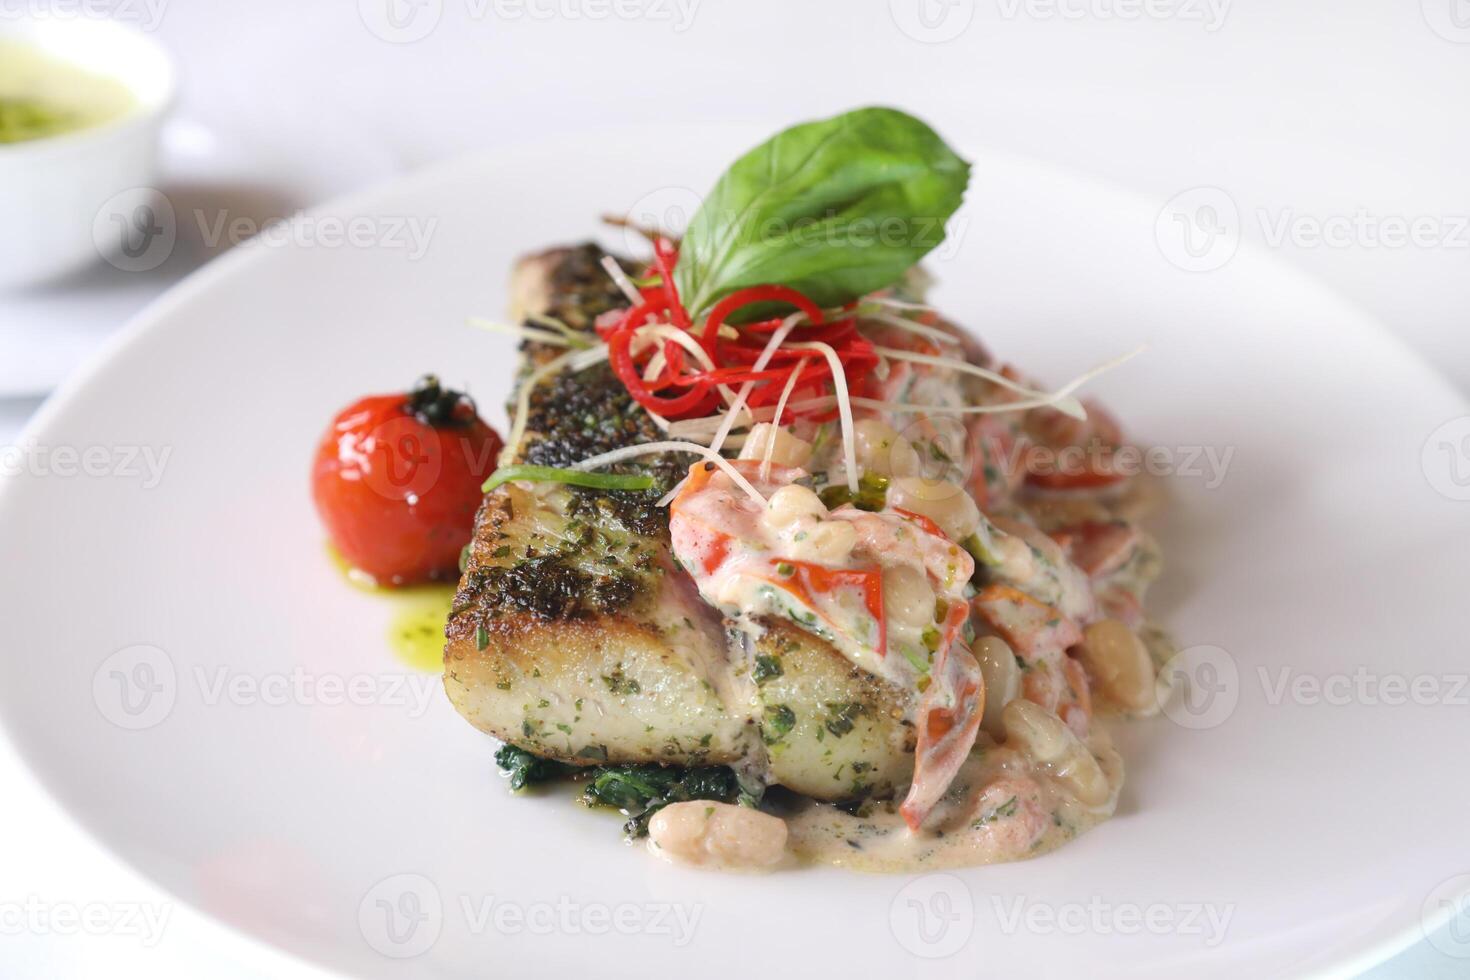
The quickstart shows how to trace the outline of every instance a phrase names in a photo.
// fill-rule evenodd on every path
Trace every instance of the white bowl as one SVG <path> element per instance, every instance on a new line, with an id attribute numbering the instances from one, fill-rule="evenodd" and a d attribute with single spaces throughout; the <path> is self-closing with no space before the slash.
<path id="1" fill-rule="evenodd" d="M 137 31 L 103 19 L 55 19 L 37 17 L 0 22 L 0 39 L 27 42 L 51 57 L 120 82 L 132 93 L 137 105 L 116 120 L 56 136 L 0 145 L 0 272 L 0 290 L 54 279 L 107 255 L 124 240 L 116 220 L 131 221 L 151 199 L 160 127 L 175 94 L 175 73 L 172 61 L 161 45 Z M 105 233 L 110 225 L 118 228 L 111 236 Z"/>

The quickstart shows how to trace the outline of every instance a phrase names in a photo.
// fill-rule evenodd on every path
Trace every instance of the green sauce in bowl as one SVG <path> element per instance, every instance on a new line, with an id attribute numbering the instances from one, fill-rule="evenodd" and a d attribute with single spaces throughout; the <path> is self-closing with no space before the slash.
<path id="1" fill-rule="evenodd" d="M 127 87 L 114 79 L 90 72 L 23 42 L 0 39 L 0 144 L 11 144 L 50 137 L 107 123 L 126 115 L 136 107 L 136 100 Z"/>

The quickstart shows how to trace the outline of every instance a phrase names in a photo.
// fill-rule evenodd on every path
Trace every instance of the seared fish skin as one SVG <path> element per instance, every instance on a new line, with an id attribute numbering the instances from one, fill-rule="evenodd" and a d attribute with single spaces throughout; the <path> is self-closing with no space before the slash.
<path id="1" fill-rule="evenodd" d="M 482 506 L 446 634 L 445 686 L 452 703 L 476 728 L 535 754 L 575 765 L 651 762 L 687 766 L 723 763 L 825 801 L 899 793 L 912 778 L 914 738 L 908 694 L 854 666 L 828 643 L 786 622 L 770 622 L 754 640 L 728 627 L 669 553 L 668 513 L 655 502 L 688 471 L 692 457 L 674 455 L 636 464 L 656 478 L 654 490 L 634 493 L 545 486 L 529 491 L 511 483 L 489 495 Z M 518 462 L 563 467 L 598 453 L 664 437 L 604 363 L 576 374 L 563 372 L 532 391 L 526 437 L 515 450 Z M 587 244 L 523 259 L 512 280 L 516 315 L 544 314 L 589 332 L 598 313 L 627 304 L 600 266 L 601 250 Z M 559 352 L 543 345 L 526 344 L 523 373 Z"/>

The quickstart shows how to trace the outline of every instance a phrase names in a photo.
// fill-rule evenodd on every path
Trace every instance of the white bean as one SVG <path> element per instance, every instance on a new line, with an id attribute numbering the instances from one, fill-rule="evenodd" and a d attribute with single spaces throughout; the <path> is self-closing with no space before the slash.
<path id="1" fill-rule="evenodd" d="M 1098 762 L 1072 730 L 1053 713 L 1029 700 L 1017 699 L 1005 706 L 1002 713 L 1007 745 L 1015 747 L 1032 760 L 1036 767 L 1064 789 L 1083 806 L 1094 807 L 1104 805 L 1111 797 L 1111 788 Z"/>
<path id="2" fill-rule="evenodd" d="M 803 467 L 810 461 L 813 448 L 812 444 L 794 435 L 788 430 L 769 423 L 757 423 L 751 430 L 740 451 L 739 458 L 746 460 L 763 460 L 769 443 L 774 439 L 771 460 L 775 466 Z"/>
<path id="3" fill-rule="evenodd" d="M 783 820 L 751 808 L 710 801 L 697 800 L 670 804 L 656 813 L 649 822 L 650 847 L 656 854 L 669 860 L 690 865 L 731 869 L 764 869 L 777 865 L 784 856 L 788 832 Z"/>
<path id="4" fill-rule="evenodd" d="M 918 455 L 910 442 L 885 422 L 877 419 L 863 419 L 856 423 L 854 433 L 854 450 L 859 464 L 863 471 L 881 476 L 914 476 L 920 472 Z"/>
<path id="5" fill-rule="evenodd" d="M 925 574 L 909 565 L 897 565 L 884 570 L 882 575 L 884 612 L 889 621 L 902 625 L 920 628 L 933 624 L 936 604 L 934 592 Z"/>
<path id="6" fill-rule="evenodd" d="M 1078 654 L 1104 695 L 1126 711 L 1137 713 L 1149 713 L 1157 707 L 1155 691 L 1155 671 L 1146 645 L 1126 624 L 1114 619 L 1105 619 L 1088 626 Z"/>
<path id="7" fill-rule="evenodd" d="M 972 646 L 972 653 L 978 662 L 985 682 L 986 700 L 981 726 L 984 731 L 997 739 L 1004 738 L 1005 734 L 1002 712 L 1006 705 L 1021 695 L 1022 673 L 1013 651 L 1003 639 L 993 636 L 984 636 L 976 639 Z"/>
<path id="8" fill-rule="evenodd" d="M 981 520 L 979 509 L 966 491 L 956 484 L 944 480 L 932 481 L 917 477 L 898 477 L 893 480 L 888 491 L 887 502 L 890 507 L 904 509 L 931 519 L 954 541 L 961 542 L 976 530 Z"/>
<path id="9" fill-rule="evenodd" d="M 829 512 L 816 493 L 806 487 L 796 484 L 790 484 L 780 488 L 772 494 L 768 502 L 765 518 L 766 523 L 773 527 L 780 528 L 794 523 L 804 517 L 825 518 Z"/>
<path id="10" fill-rule="evenodd" d="M 800 540 L 793 540 L 790 546 L 793 558 L 828 565 L 838 565 L 848 560 L 857 542 L 857 532 L 852 522 L 843 520 L 820 521 L 805 532 L 805 537 Z"/>

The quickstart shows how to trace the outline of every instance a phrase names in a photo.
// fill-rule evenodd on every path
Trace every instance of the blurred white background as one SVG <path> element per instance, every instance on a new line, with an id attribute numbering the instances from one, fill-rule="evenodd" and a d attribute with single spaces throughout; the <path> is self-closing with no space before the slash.
<path id="1" fill-rule="evenodd" d="M 249 217 L 273 217 L 463 152 L 565 131 L 587 132 L 587 180 L 597 175 L 597 131 L 633 123 L 667 123 L 669 140 L 649 148 L 650 161 L 677 154 L 680 123 L 731 121 L 779 125 L 868 103 L 892 103 L 925 117 L 955 143 L 1006 149 L 1126 187 L 1161 210 L 1182 193 L 1210 187 L 1197 231 L 1236 237 L 1314 275 L 1374 316 L 1463 388 L 1470 391 L 1470 186 L 1464 178 L 1470 143 L 1463 102 L 1470 85 L 1470 4 L 1463 0 L 484 0 L 0 0 L 0 16 L 92 16 L 103 7 L 165 42 L 181 67 L 181 100 L 166 142 L 163 185 L 170 193 Z M 104 265 L 56 286 L 0 295 L 0 446 L 12 442 L 46 393 L 146 302 L 216 250 L 196 242 L 153 271 L 127 274 Z M 147 951 L 120 938 L 0 934 L 0 976 L 280 976 L 289 966 L 263 951 L 245 947 L 177 905 L 162 943 Z M 0 765 L 10 812 L 0 851 L 0 899 L 39 894 L 162 901 L 78 835 L 9 756 Z M 1470 967 L 1423 944 L 1370 977 L 1464 977 Z"/>

